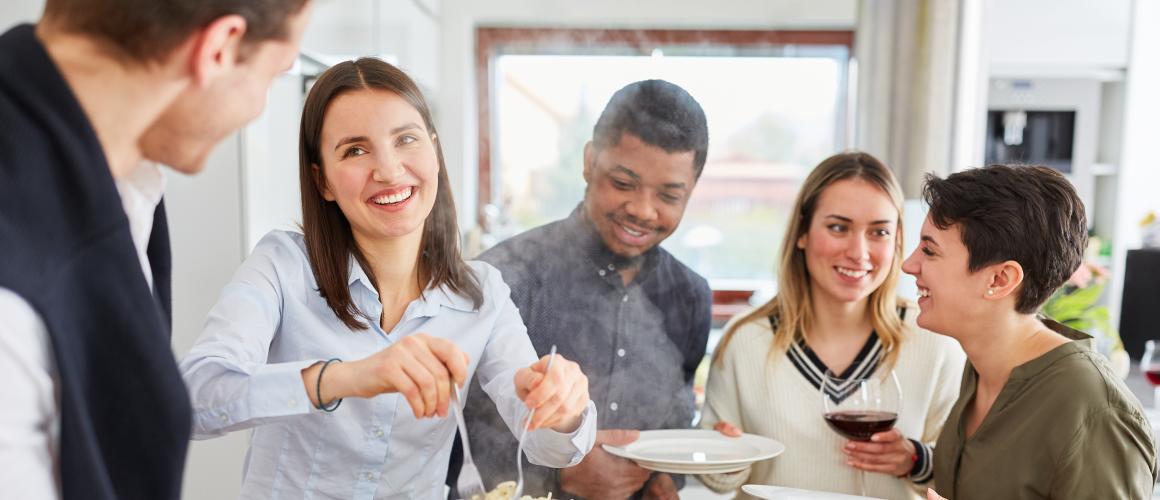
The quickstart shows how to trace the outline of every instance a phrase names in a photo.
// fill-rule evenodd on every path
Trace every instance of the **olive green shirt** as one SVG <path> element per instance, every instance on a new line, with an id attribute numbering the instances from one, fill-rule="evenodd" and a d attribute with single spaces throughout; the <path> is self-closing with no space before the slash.
<path id="1" fill-rule="evenodd" d="M 978 375 L 969 360 L 964 371 L 960 394 L 942 430 L 935 449 L 935 487 L 939 494 L 951 500 L 1030 499 L 1151 499 L 1156 477 L 1156 452 L 1152 432 L 1137 398 L 1131 394 L 1122 380 L 1112 374 L 1102 357 L 1091 349 L 1091 336 L 1045 319 L 1047 326 L 1073 340 L 1015 368 L 979 427 L 969 439 L 965 438 L 965 414 L 976 393 Z"/>

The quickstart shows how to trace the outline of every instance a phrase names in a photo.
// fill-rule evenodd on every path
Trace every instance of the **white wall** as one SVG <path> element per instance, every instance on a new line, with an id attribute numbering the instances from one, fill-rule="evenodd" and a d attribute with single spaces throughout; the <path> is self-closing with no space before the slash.
<path id="1" fill-rule="evenodd" d="M 441 9 L 441 40 L 439 88 L 436 120 L 444 141 L 443 146 L 459 212 L 461 229 L 465 230 L 474 224 L 477 193 L 478 124 L 474 64 L 474 29 L 478 26 L 578 27 L 595 28 L 780 29 L 853 29 L 857 16 L 857 0 L 716 0 L 711 5 L 699 0 L 674 1 L 670 0 L 594 0 L 583 2 L 564 0 L 444 0 Z"/>
<path id="2" fill-rule="evenodd" d="M 1160 113 L 1160 58 L 1157 54 L 1160 44 L 1160 0 L 1135 0 L 1132 17 L 1133 24 L 1131 29 L 1129 67 L 1126 80 L 1122 140 L 1118 173 L 1118 194 L 1116 198 L 1116 222 L 1113 243 L 1113 262 L 1117 270 L 1123 270 L 1127 250 L 1140 247 L 1139 221 L 1149 211 L 1160 212 L 1160 198 L 1157 194 L 1157 188 L 1160 184 L 1160 170 L 1155 159 L 1157 132 L 1156 118 Z M 1123 282 L 1123 271 L 1114 272 L 1109 299 L 1112 316 L 1118 320 Z"/>
<path id="3" fill-rule="evenodd" d="M 247 249 L 243 241 L 241 171 L 241 143 L 238 136 L 234 134 L 212 153 L 205 170 L 193 178 L 177 174 L 167 175 L 168 182 L 166 195 L 173 260 L 173 343 L 175 354 L 180 357 L 186 353 L 199 334 L 209 311 L 222 289 L 239 265 Z M 241 479 L 241 470 L 246 438 L 241 432 L 230 436 L 209 441 L 192 441 L 185 471 L 183 498 L 212 499 L 236 498 Z"/>
<path id="4" fill-rule="evenodd" d="M 239 214 L 243 224 L 244 250 L 248 253 L 266 233 L 274 229 L 295 230 L 300 221 L 298 146 L 298 130 L 303 98 L 301 91 L 301 77 L 297 75 L 284 75 L 274 80 L 267 99 L 267 108 L 261 116 L 246 127 L 239 137 L 244 166 L 241 173 L 242 210 Z"/>
<path id="5" fill-rule="evenodd" d="M 303 41 L 303 49 L 319 53 L 340 56 L 339 60 L 368 55 L 391 55 L 398 65 L 427 90 L 437 86 L 438 39 L 440 6 L 438 0 L 318 0 L 309 26 Z"/>
<path id="6" fill-rule="evenodd" d="M 993 72 L 1005 74 L 1012 71 L 1025 73 L 1032 70 L 1053 71 L 1057 69 L 1094 68 L 1124 68 L 1128 63 L 1128 35 L 1131 27 L 1130 12 L 1132 0 L 997 0 L 988 18 L 987 28 Z"/>
<path id="7" fill-rule="evenodd" d="M 34 22 L 39 18 L 43 10 L 44 0 L 20 0 L 0 2 L 0 30 L 6 31 L 11 26 L 19 23 Z"/>

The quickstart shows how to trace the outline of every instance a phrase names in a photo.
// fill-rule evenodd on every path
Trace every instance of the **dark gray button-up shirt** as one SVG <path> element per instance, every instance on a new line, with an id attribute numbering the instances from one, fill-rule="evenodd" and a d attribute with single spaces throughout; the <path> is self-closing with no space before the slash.
<path id="1" fill-rule="evenodd" d="M 590 224 L 581 205 L 567 218 L 529 231 L 501 243 L 479 257 L 499 269 L 526 324 L 533 345 L 542 357 L 554 343 L 561 355 L 580 364 L 589 379 L 589 392 L 598 410 L 598 428 L 643 430 L 690 427 L 694 414 L 693 375 L 705 352 L 710 325 L 711 292 L 706 281 L 659 246 L 642 255 L 641 269 L 630 284 L 624 285 L 618 269 L 633 264 L 610 252 Z M 465 412 L 474 457 L 487 487 L 516 478 L 515 453 L 517 442 L 489 399 L 478 387 L 471 387 Z M 525 462 L 525 494 L 562 496 L 554 469 L 530 466 Z M 458 453 L 453 457 L 450 474 L 458 474 Z"/>

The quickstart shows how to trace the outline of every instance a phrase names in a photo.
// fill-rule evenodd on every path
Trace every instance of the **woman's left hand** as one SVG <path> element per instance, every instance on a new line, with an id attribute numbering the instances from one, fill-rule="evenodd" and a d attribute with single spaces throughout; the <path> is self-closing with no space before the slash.
<path id="1" fill-rule="evenodd" d="M 579 427 L 581 420 L 580 416 L 588 404 L 589 398 L 587 377 L 583 374 L 578 364 L 557 354 L 557 358 L 552 364 L 550 373 L 545 373 L 549 358 L 545 356 L 528 367 L 520 369 L 515 376 L 515 383 L 517 395 L 528 408 L 536 410 L 530 427 L 531 430 L 547 427 L 562 433 L 570 433 Z"/>
<path id="2" fill-rule="evenodd" d="M 869 442 L 848 441 L 842 451 L 846 454 L 848 464 L 856 468 L 867 471 L 883 473 L 898 477 L 909 474 L 913 467 L 917 451 L 911 441 L 903 436 L 896 427 L 891 430 L 874 434 Z"/>

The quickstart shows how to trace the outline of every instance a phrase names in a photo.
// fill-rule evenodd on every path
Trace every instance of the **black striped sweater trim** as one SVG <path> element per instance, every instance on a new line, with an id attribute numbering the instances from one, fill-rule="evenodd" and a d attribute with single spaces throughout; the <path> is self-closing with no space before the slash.
<path id="1" fill-rule="evenodd" d="M 855 358 L 854 362 L 839 376 L 840 384 L 827 384 L 826 393 L 836 403 L 840 403 L 850 395 L 856 387 L 851 381 L 867 377 L 876 370 L 885 355 L 877 331 L 872 331 L 870 336 Z M 820 390 L 825 373 L 828 368 L 801 337 L 788 350 L 788 357 L 798 371 L 816 389 Z M 909 479 L 916 484 L 927 483 L 933 479 L 933 447 L 916 440 L 910 439 L 916 450 L 916 458 L 913 466 L 908 475 Z M 778 327 L 778 317 L 769 316 L 771 327 L 775 333 Z M 900 317 L 905 318 L 905 308 L 899 308 Z"/>
<path id="2" fill-rule="evenodd" d="M 910 480 L 916 484 L 921 484 L 929 482 L 933 479 L 933 447 L 925 444 L 913 439 L 909 439 L 916 450 L 916 460 L 909 474 Z"/>
<path id="3" fill-rule="evenodd" d="M 883 350 L 877 332 L 873 331 L 849 367 L 840 374 L 838 382 L 833 380 L 826 384 L 825 391 L 832 401 L 839 404 L 855 391 L 857 387 L 855 381 L 869 377 L 878 367 L 883 357 Z M 807 344 L 804 339 L 800 338 L 792 344 L 787 353 L 789 359 L 800 374 L 813 386 L 820 391 L 828 368 L 825 364 Z M 775 332 L 778 324 L 776 316 L 771 316 L 770 321 Z"/>

